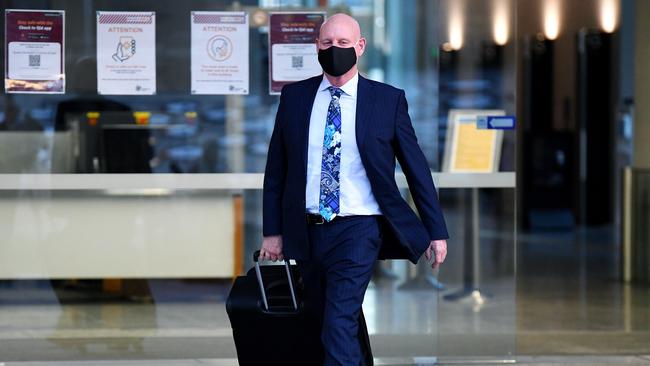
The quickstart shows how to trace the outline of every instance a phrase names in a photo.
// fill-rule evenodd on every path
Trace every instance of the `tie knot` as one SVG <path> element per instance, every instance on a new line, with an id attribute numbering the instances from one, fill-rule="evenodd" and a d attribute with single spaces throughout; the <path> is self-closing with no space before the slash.
<path id="1" fill-rule="evenodd" d="M 339 99 L 342 93 L 342 90 L 339 88 L 332 86 L 331 86 L 328 88 L 330 92 L 332 98 Z"/>

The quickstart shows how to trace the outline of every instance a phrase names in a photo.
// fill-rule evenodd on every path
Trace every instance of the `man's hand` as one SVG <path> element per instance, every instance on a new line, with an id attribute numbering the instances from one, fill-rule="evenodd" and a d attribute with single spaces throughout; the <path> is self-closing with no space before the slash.
<path id="1" fill-rule="evenodd" d="M 284 259 L 282 251 L 282 238 L 281 234 L 276 236 L 268 236 L 263 238 L 262 246 L 260 250 L 260 255 L 259 260 L 270 260 L 275 261 Z"/>
<path id="2" fill-rule="evenodd" d="M 432 255 L 434 256 L 434 260 L 431 265 L 433 269 L 437 269 L 444 261 L 446 257 L 447 253 L 447 247 L 446 240 L 432 240 L 429 245 L 429 246 L 425 252 L 425 256 L 428 262 L 432 259 Z"/>

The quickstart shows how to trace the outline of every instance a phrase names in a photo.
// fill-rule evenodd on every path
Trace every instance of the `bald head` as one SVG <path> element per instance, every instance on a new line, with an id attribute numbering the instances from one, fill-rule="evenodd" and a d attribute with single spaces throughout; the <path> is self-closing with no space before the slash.
<path id="1" fill-rule="evenodd" d="M 361 32 L 359 24 L 354 18 L 346 14 L 342 13 L 338 13 L 329 17 L 322 25 L 320 29 L 320 38 L 323 38 L 324 35 L 331 35 L 332 33 L 339 34 L 347 33 L 347 36 L 352 37 L 355 43 L 361 36 Z"/>
<path id="2" fill-rule="evenodd" d="M 318 49 L 326 49 L 332 46 L 344 48 L 354 47 L 356 51 L 357 57 L 361 56 L 365 49 L 365 40 L 361 35 L 361 30 L 358 22 L 352 17 L 346 14 L 338 13 L 328 17 L 321 27 L 317 43 Z"/>

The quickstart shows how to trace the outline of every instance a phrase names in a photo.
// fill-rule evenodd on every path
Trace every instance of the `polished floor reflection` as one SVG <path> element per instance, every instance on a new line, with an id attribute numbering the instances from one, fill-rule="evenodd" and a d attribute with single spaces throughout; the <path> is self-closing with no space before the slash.
<path id="1" fill-rule="evenodd" d="M 71 361 L 59 362 L 55 361 L 49 362 L 9 362 L 5 364 L 0 363 L 3 366 L 113 366 L 198 366 L 202 365 L 215 366 L 237 366 L 237 361 L 233 359 L 178 359 L 176 360 L 153 360 L 105 361 Z M 646 356 L 545 356 L 541 357 L 521 356 L 516 358 L 516 364 L 534 366 L 546 366 L 569 365 L 574 366 L 607 365 L 646 366 L 650 365 L 650 355 Z M 374 365 L 379 366 L 392 366 L 433 365 L 419 359 L 389 358 L 376 358 Z M 448 358 L 438 360 L 436 364 L 443 365 L 454 365 L 458 366 L 467 365 L 490 365 L 495 363 L 484 362 L 480 359 L 463 360 Z"/>
<path id="2" fill-rule="evenodd" d="M 366 297 L 364 305 L 374 353 L 380 363 L 396 365 L 412 363 L 414 355 L 443 363 L 478 357 L 535 364 L 642 364 L 650 359 L 644 355 L 650 354 L 650 288 L 646 285 L 624 285 L 617 280 L 618 260 L 612 229 L 608 227 L 555 233 L 522 233 L 517 237 L 517 282 L 503 263 L 510 256 L 497 248 L 513 240 L 509 230 L 497 230 L 487 219 L 481 231 L 484 303 L 478 303 L 471 297 L 449 302 L 444 295 L 456 292 L 462 284 L 462 272 L 455 266 L 462 266 L 462 246 L 450 247 L 450 261 L 437 277 L 446 288 L 437 292 L 430 284 L 432 278 L 418 276 L 418 269 L 401 262 L 380 265 Z M 194 360 L 208 360 L 205 364 L 224 365 L 232 364 L 235 352 L 224 304 L 230 281 L 196 280 L 150 280 L 135 282 L 130 296 L 117 296 L 101 292 L 96 283 L 68 283 L 44 281 L 0 281 L 0 362 L 43 361 L 90 360 L 169 360 L 169 365 L 193 364 Z M 617 355 L 630 357 L 586 359 L 582 358 L 538 358 L 534 355 Z M 449 214 L 450 227 L 460 226 L 460 217 Z M 398 276 L 394 280 L 385 275 L 387 269 Z M 407 282 L 416 284 L 416 289 L 404 288 Z"/>
<path id="3" fill-rule="evenodd" d="M 517 348 L 519 354 L 546 354 L 551 353 L 574 354 L 642 354 L 650 352 L 650 284 L 625 284 L 620 281 L 620 249 L 616 244 L 615 232 L 610 226 L 585 230 L 539 234 L 525 233 L 519 235 L 519 269 L 517 285 Z"/>

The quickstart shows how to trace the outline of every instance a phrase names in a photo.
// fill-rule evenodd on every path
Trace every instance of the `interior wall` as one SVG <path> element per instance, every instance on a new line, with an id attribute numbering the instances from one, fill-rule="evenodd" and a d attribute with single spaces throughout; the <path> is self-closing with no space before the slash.
<path id="1" fill-rule="evenodd" d="M 517 5 L 517 35 L 519 43 L 525 36 L 531 36 L 544 31 L 544 23 L 545 5 L 557 2 L 559 11 L 559 33 L 554 46 L 554 77 L 553 110 L 553 126 L 555 130 L 574 129 L 576 122 L 575 118 L 576 108 L 575 92 L 576 88 L 576 37 L 578 31 L 583 27 L 592 28 L 600 28 L 598 11 L 601 0 L 560 1 L 556 0 L 520 0 Z M 523 98 L 518 98 L 519 110 L 523 110 L 522 106 Z M 518 53 L 519 65 L 522 65 L 521 52 Z M 521 83 L 518 95 L 522 95 Z"/>
<path id="2" fill-rule="evenodd" d="M 644 0 L 636 0 L 636 8 L 635 61 L 635 100 L 634 133 L 634 166 L 641 168 L 650 168 L 650 129 L 650 66 L 650 42 L 647 40 L 650 39 L 650 1 Z"/>

